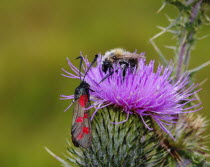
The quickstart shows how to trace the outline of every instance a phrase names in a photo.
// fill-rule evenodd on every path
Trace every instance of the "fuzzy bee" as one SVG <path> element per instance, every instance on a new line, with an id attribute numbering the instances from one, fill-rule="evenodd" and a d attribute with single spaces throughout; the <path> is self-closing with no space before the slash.
<path id="1" fill-rule="evenodd" d="M 138 67 L 138 59 L 142 58 L 146 59 L 145 58 L 144 54 L 142 54 L 132 53 L 120 48 L 116 48 L 106 52 L 102 59 L 102 70 L 106 73 L 107 71 L 112 72 L 113 72 L 113 65 L 115 64 L 119 64 L 123 71 L 123 76 L 125 76 L 126 69 L 128 69 L 130 67 L 131 70 L 133 70 Z"/>

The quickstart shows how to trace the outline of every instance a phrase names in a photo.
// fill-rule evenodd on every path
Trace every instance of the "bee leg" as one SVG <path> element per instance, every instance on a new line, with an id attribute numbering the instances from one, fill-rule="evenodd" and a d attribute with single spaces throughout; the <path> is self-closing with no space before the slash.
<path id="1" fill-rule="evenodd" d="M 97 85 L 98 85 L 110 76 L 115 72 L 113 71 L 112 71 L 104 77 Z"/>
<path id="2" fill-rule="evenodd" d="M 94 90 L 90 89 L 88 89 L 92 92 L 96 92 Z"/>
<path id="3" fill-rule="evenodd" d="M 127 69 L 128 69 L 129 65 L 129 64 L 125 62 L 121 62 L 123 63 L 120 63 L 121 69 L 122 67 L 123 77 L 125 77 Z"/>
<path id="4" fill-rule="evenodd" d="M 102 71 L 106 73 L 107 73 L 108 69 L 110 71 L 111 68 L 112 70 L 112 62 L 106 59 L 103 63 L 102 66 Z"/>

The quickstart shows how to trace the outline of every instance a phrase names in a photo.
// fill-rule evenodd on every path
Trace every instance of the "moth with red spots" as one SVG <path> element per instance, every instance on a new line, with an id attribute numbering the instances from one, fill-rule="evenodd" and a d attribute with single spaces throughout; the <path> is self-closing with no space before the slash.
<path id="1" fill-rule="evenodd" d="M 71 134 L 72 136 L 72 141 L 76 147 L 81 147 L 86 148 L 90 147 L 92 139 L 91 128 L 91 126 L 89 112 L 89 111 L 85 109 L 88 108 L 90 105 L 90 93 L 89 95 L 90 85 L 85 81 L 84 80 L 86 75 L 90 68 L 94 63 L 96 60 L 98 56 L 99 55 L 96 55 L 93 61 L 87 70 L 84 77 L 83 76 L 83 80 L 81 80 L 81 75 L 80 73 L 80 78 L 81 82 L 79 86 L 75 89 L 74 98 L 74 106 L 73 117 Z M 82 57 L 79 57 L 76 59 L 81 58 L 80 67 L 80 71 L 81 73 Z"/>

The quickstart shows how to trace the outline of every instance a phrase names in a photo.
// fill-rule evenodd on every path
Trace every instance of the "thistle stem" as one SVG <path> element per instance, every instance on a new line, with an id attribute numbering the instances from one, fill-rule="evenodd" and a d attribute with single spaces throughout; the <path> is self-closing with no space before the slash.
<path id="1" fill-rule="evenodd" d="M 194 22 L 195 22 L 201 7 L 202 0 L 199 0 L 192 8 L 190 14 L 189 23 L 186 22 L 184 28 L 183 38 L 181 37 L 183 40 L 179 48 L 180 52 L 178 54 L 176 76 L 177 81 L 181 76 L 183 71 L 186 71 L 189 65 L 190 54 L 192 49 L 193 43 L 192 43 L 194 36 L 196 32 L 194 27 L 193 27 Z M 185 27 L 189 24 L 191 27 L 192 25 L 192 29 L 189 30 Z M 189 5 L 196 1 L 191 2 L 187 4 Z M 183 68 L 185 64 L 185 69 L 183 69 Z"/>
<path id="2" fill-rule="evenodd" d="M 185 40 L 186 39 L 185 37 L 180 47 L 180 49 L 181 47 L 180 52 L 178 56 L 178 62 L 176 75 L 176 79 L 179 80 L 180 77 L 182 72 L 183 63 L 184 57 L 186 50 L 186 48 L 187 44 Z"/>

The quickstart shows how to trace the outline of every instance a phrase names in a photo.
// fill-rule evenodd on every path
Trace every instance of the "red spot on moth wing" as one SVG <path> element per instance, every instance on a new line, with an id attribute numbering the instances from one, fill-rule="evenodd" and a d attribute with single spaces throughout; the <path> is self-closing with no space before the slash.
<path id="1" fill-rule="evenodd" d="M 83 138 L 84 134 L 82 133 L 80 133 L 76 138 L 77 140 L 81 140 Z"/>
<path id="2" fill-rule="evenodd" d="M 76 122 L 78 123 L 82 123 L 83 121 L 83 117 L 77 117 Z"/>
<path id="3" fill-rule="evenodd" d="M 77 140 L 81 140 L 84 136 L 84 134 L 89 134 L 90 132 L 90 131 L 88 127 L 83 127 L 81 132 L 80 132 L 76 138 Z"/>
<path id="4" fill-rule="evenodd" d="M 86 105 L 88 102 L 88 95 L 81 95 L 79 99 L 79 103 L 82 107 L 86 107 Z"/>
<path id="5" fill-rule="evenodd" d="M 84 113 L 84 118 L 83 116 L 84 119 L 89 117 L 88 114 Z"/>
<path id="6" fill-rule="evenodd" d="M 88 127 L 83 127 L 82 132 L 86 134 L 89 134 L 90 132 L 90 131 Z"/>

